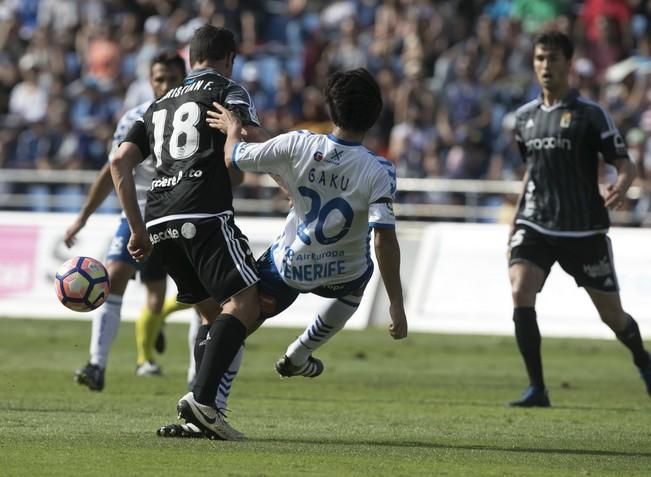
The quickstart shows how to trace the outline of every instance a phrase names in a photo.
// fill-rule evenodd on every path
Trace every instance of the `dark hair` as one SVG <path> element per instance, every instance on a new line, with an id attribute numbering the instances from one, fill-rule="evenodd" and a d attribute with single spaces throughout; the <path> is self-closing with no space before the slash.
<path id="1" fill-rule="evenodd" d="M 190 42 L 189 49 L 189 59 L 191 65 L 208 60 L 222 60 L 230 53 L 236 53 L 236 47 L 234 33 L 227 29 L 206 24 L 196 29 Z"/>
<path id="2" fill-rule="evenodd" d="M 150 65 L 150 71 L 155 64 L 163 64 L 167 66 L 172 66 L 178 68 L 181 72 L 184 77 L 186 74 L 186 66 L 185 61 L 175 50 L 169 49 L 159 51 L 151 60 Z"/>
<path id="3" fill-rule="evenodd" d="M 561 50 L 565 58 L 569 60 L 572 58 L 574 50 L 573 44 L 569 37 L 564 33 L 556 30 L 547 30 L 538 34 L 535 38 L 533 44 L 534 48 L 537 46 L 542 46 L 548 49 L 556 49 Z"/>
<path id="4" fill-rule="evenodd" d="M 335 125 L 344 129 L 357 132 L 365 132 L 373 126 L 379 117 L 383 104 L 382 97 L 379 85 L 368 71 L 362 67 L 354 70 L 343 72 L 336 72 L 329 77 L 324 92 L 331 118 Z"/>

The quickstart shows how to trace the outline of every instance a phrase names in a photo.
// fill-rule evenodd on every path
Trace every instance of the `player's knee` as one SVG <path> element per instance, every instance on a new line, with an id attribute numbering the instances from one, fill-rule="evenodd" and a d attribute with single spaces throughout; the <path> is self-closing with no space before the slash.
<path id="1" fill-rule="evenodd" d="M 513 302 L 515 306 L 532 306 L 535 304 L 535 300 L 537 292 L 536 288 L 524 283 L 524 281 L 515 281 L 512 285 L 512 296 Z"/>
<path id="2" fill-rule="evenodd" d="M 260 308 L 257 289 L 250 289 L 234 297 L 224 305 L 224 312 L 234 315 L 248 327 L 254 324 L 260 315 Z"/>
<path id="3" fill-rule="evenodd" d="M 150 311 L 157 313 L 161 313 L 164 303 L 164 296 L 157 293 L 148 293 L 147 300 L 147 305 Z"/>
<path id="4" fill-rule="evenodd" d="M 134 273 L 134 269 L 124 262 L 116 261 L 110 261 L 107 265 L 107 269 L 109 277 L 110 287 L 110 294 L 123 295 L 130 280 Z"/>
<path id="5" fill-rule="evenodd" d="M 628 322 L 628 316 L 622 308 L 618 306 L 602 306 L 598 310 L 601 320 L 607 325 L 611 328 L 615 330 L 620 330 L 624 328 Z"/>

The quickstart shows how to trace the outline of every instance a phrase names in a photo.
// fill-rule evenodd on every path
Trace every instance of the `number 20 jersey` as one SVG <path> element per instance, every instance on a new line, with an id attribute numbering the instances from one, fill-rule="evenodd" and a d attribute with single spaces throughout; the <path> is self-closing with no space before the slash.
<path id="1" fill-rule="evenodd" d="M 174 219 L 211 217 L 232 209 L 232 191 L 229 176 L 223 159 L 225 136 L 206 124 L 206 111 L 213 108 L 212 101 L 217 102 L 236 112 L 244 125 L 259 125 L 256 110 L 246 89 L 212 69 L 200 69 L 192 72 L 185 78 L 183 85 L 172 89 L 161 98 L 154 102 L 141 119 L 135 123 L 125 140 L 136 144 L 145 158 L 151 151 L 156 161 L 156 176 L 152 181 L 147 197 L 145 217 L 148 226 Z"/>
<path id="2" fill-rule="evenodd" d="M 277 237 L 272 246 L 273 261 L 282 279 L 297 290 L 308 291 L 321 286 L 345 283 L 360 277 L 372 266 L 370 251 L 370 228 L 395 228 L 393 201 L 396 188 L 396 173 L 392 163 L 372 153 L 360 144 L 343 141 L 331 135 L 313 134 L 307 131 L 298 131 L 280 135 L 264 143 L 238 143 L 232 157 L 234 165 L 242 171 L 269 172 L 288 189 L 293 205 L 286 220 L 283 233 Z"/>

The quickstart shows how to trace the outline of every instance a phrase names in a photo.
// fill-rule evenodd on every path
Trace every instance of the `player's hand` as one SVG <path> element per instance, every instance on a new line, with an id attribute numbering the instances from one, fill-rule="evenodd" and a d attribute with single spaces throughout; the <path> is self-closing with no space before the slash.
<path id="1" fill-rule="evenodd" d="M 142 231 L 132 231 L 127 248 L 133 259 L 139 262 L 145 261 L 150 254 L 153 246 L 145 229 Z"/>
<path id="2" fill-rule="evenodd" d="M 77 240 L 76 237 L 77 233 L 85 226 L 85 222 L 81 218 L 77 218 L 65 232 L 64 235 L 64 242 L 67 247 L 70 248 L 75 244 Z"/>
<path id="3" fill-rule="evenodd" d="M 626 191 L 614 184 L 611 184 L 606 187 L 606 194 L 604 198 L 605 206 L 611 209 L 620 209 L 623 205 L 626 198 Z"/>
<path id="4" fill-rule="evenodd" d="M 234 113 L 225 108 L 220 104 L 216 102 L 212 102 L 213 106 L 216 110 L 208 110 L 207 113 L 206 123 L 212 128 L 220 131 L 225 134 L 228 134 L 229 129 L 235 131 L 240 131 L 242 127 L 242 124 L 238 116 Z"/>
<path id="5" fill-rule="evenodd" d="M 393 339 L 398 340 L 407 337 L 408 331 L 408 326 L 405 312 L 403 304 L 395 305 L 391 304 L 389 312 L 390 310 L 391 323 L 389 326 L 389 333 Z"/>

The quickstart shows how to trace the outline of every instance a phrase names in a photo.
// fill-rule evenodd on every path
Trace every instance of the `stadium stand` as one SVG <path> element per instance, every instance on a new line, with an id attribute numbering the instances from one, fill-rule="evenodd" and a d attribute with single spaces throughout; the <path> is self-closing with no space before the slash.
<path id="1" fill-rule="evenodd" d="M 531 35 L 550 23 L 570 34 L 577 47 L 571 80 L 583 95 L 607 106 L 626 138 L 640 175 L 624 210 L 613 216 L 616 224 L 645 225 L 651 222 L 651 96 L 648 84 L 651 72 L 651 12 L 646 2 L 586 0 L 582 2 L 515 0 L 454 0 L 438 2 L 419 0 L 280 1 L 268 0 L 141 0 L 137 2 L 98 0 L 6 0 L 0 7 L 0 210 L 77 211 L 95 172 L 105 163 L 108 144 L 117 119 L 124 110 L 147 99 L 146 70 L 141 67 L 162 47 L 173 47 L 185 54 L 188 39 L 197 26 L 208 22 L 235 30 L 242 42 L 233 78 L 248 86 L 265 126 L 272 134 L 302 128 L 320 131 L 329 123 L 320 98 L 324 79 L 333 70 L 363 66 L 371 70 L 381 84 L 385 105 L 382 117 L 369 136 L 367 146 L 395 163 L 401 180 L 398 213 L 403 217 L 473 221 L 503 221 L 510 213 L 522 167 L 511 134 L 514 108 L 538 94 L 531 69 Z M 250 180 L 240 191 L 236 205 L 243 214 L 281 213 L 286 206 L 271 183 L 259 178 Z M 103 210 L 116 211 L 117 202 L 108 200 Z M 604 182 L 610 171 L 603 169 Z"/>

